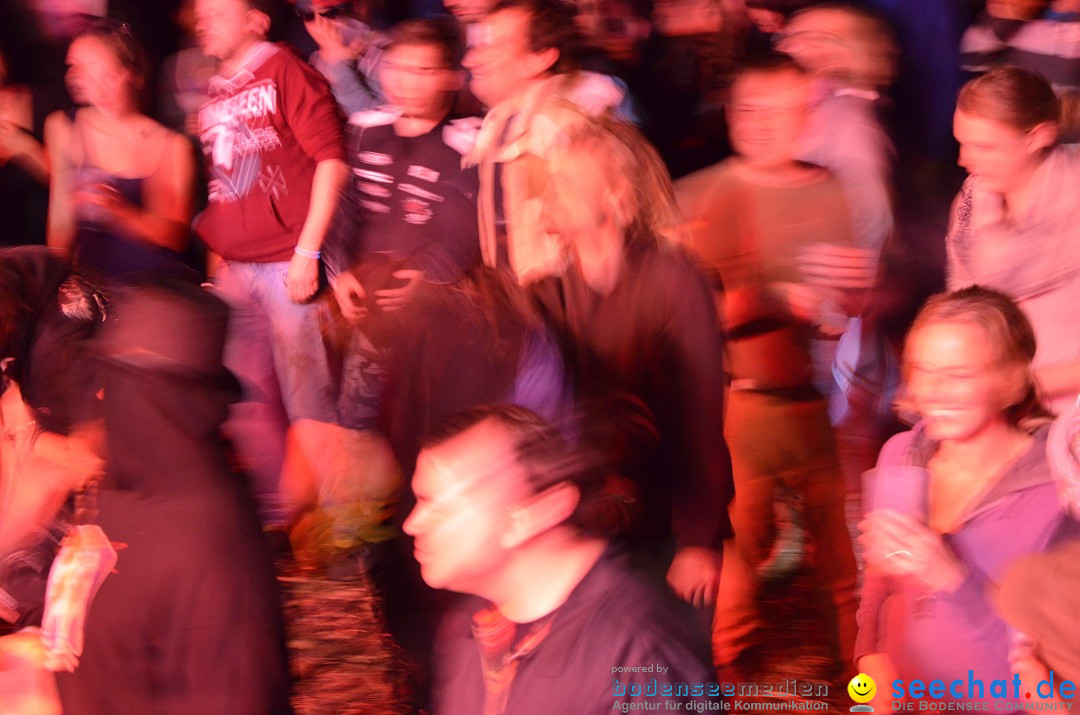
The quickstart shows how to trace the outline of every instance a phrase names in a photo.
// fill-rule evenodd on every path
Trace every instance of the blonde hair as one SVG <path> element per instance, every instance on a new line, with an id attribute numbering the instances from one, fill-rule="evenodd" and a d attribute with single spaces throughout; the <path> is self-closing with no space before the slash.
<path id="1" fill-rule="evenodd" d="M 679 233 L 684 223 L 676 201 L 672 181 L 665 165 L 658 152 L 636 128 L 606 115 L 587 122 L 582 122 L 568 130 L 566 143 L 557 150 L 569 155 L 579 155 L 587 152 L 595 157 L 596 164 L 603 169 L 601 175 L 615 194 L 621 197 L 617 224 L 626 232 L 628 241 L 653 240 L 665 244 L 682 242 Z"/>

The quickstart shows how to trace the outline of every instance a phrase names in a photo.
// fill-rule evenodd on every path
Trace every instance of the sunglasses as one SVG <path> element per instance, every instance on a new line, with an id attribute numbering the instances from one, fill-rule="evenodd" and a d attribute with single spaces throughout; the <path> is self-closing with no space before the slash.
<path id="1" fill-rule="evenodd" d="M 296 9 L 296 14 L 305 22 L 313 22 L 319 16 L 330 19 L 347 14 L 350 8 L 348 4 L 341 4 L 328 8 L 320 13 L 313 10 L 305 10 Z"/>

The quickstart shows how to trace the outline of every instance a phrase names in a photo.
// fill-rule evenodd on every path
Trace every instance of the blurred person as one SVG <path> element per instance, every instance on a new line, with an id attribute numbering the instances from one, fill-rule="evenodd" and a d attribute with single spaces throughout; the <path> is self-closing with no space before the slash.
<path id="1" fill-rule="evenodd" d="M 793 56 L 815 79 L 813 107 L 804 131 L 799 158 L 830 170 L 844 190 L 851 216 L 857 250 L 849 250 L 840 255 L 813 255 L 803 262 L 803 270 L 824 282 L 862 281 L 864 287 L 872 287 L 880 270 L 879 264 L 882 248 L 893 232 L 893 147 L 878 115 L 884 91 L 892 81 L 896 68 L 896 43 L 890 28 L 879 16 L 860 6 L 844 3 L 815 5 L 794 14 L 777 38 L 776 48 Z M 889 404 L 897 380 L 895 348 L 873 321 L 869 309 L 850 318 L 836 314 L 812 344 L 816 386 L 830 397 L 830 418 L 837 431 L 841 465 L 850 489 L 857 492 L 861 473 L 872 466 L 886 433 L 885 424 L 891 419 Z M 885 295 L 896 287 L 884 283 L 869 299 Z"/>
<path id="2" fill-rule="evenodd" d="M 774 503 L 784 487 L 794 490 L 803 508 L 802 520 L 814 543 L 813 562 L 824 586 L 831 592 L 834 611 L 830 638 L 838 638 L 839 663 L 850 663 L 855 637 L 855 561 L 845 520 L 845 483 L 839 466 L 826 398 L 814 387 L 810 340 L 829 311 L 857 311 L 861 291 L 825 287 L 799 269 L 801 253 L 826 250 L 840 254 L 854 243 L 848 207 L 840 183 L 826 170 L 796 161 L 798 142 L 811 109 L 811 78 L 787 55 L 773 54 L 747 64 L 735 76 L 727 115 L 735 157 L 678 181 L 677 190 L 683 212 L 691 228 L 690 244 L 719 275 L 724 290 L 716 296 L 726 336 L 731 388 L 728 397 L 725 436 L 731 451 L 736 494 L 730 513 L 736 538 L 726 544 L 716 627 L 716 658 L 723 667 L 744 674 L 762 666 L 753 657 L 760 649 L 753 636 L 763 617 L 755 604 L 759 573 L 774 546 Z"/>
<path id="3" fill-rule="evenodd" d="M 462 156 L 471 150 L 480 119 L 452 119 L 456 92 L 464 81 L 460 66 L 462 46 L 458 29 L 452 20 L 409 20 L 392 29 L 382 63 L 382 82 L 391 103 L 381 108 L 353 115 L 347 127 L 346 142 L 353 174 L 327 238 L 327 252 L 334 292 L 343 316 L 357 325 L 346 360 L 341 403 L 351 425 L 371 430 L 378 411 L 378 389 L 371 379 L 385 373 L 376 367 L 381 346 L 371 343 L 381 329 L 371 325 L 403 305 L 423 281 L 443 283 L 456 281 L 480 259 L 476 217 L 477 175 L 475 168 L 461 168 Z"/>
<path id="4" fill-rule="evenodd" d="M 907 338 L 904 355 L 905 404 L 922 418 L 915 428 L 892 438 L 883 449 L 876 470 L 868 476 L 869 512 L 860 525 L 867 568 L 859 612 L 859 638 L 856 647 L 857 668 L 881 683 L 979 678 L 986 684 L 996 679 L 1010 680 L 1009 630 L 990 599 L 1010 565 L 1025 555 L 1041 552 L 1061 534 L 1075 527 L 1060 504 L 1046 454 L 1048 412 L 1040 401 L 1031 371 L 1037 343 L 1030 324 L 1013 300 L 994 290 L 974 286 L 932 298 L 918 315 Z M 991 699 L 990 691 L 944 694 L 945 701 Z M 874 705 L 886 707 L 891 694 L 882 688 Z"/>
<path id="5" fill-rule="evenodd" d="M 632 84 L 641 98 L 649 118 L 648 138 L 654 142 L 674 176 L 682 176 L 712 164 L 732 153 L 726 143 L 726 131 L 716 129 L 723 124 L 722 109 L 732 74 L 745 50 L 747 34 L 751 27 L 744 0 L 655 0 L 644 5 L 654 29 L 645 77 Z"/>
<path id="6" fill-rule="evenodd" d="M 426 438 L 454 415 L 479 404 L 502 403 L 519 405 L 562 427 L 573 407 L 573 390 L 560 347 L 552 332 L 509 272 L 479 266 L 455 282 L 421 282 L 400 309 L 383 313 L 374 305 L 375 320 L 360 323 L 379 346 L 379 429 L 387 437 L 407 479 L 413 474 L 420 449 Z M 405 647 L 419 664 L 430 664 L 435 626 L 445 607 L 445 596 L 425 587 L 406 539 L 397 538 L 368 550 L 371 575 L 378 584 L 384 615 L 396 642 Z M 397 528 L 413 504 L 412 493 L 407 489 L 395 503 L 395 512 L 386 522 Z"/>
<path id="7" fill-rule="evenodd" d="M 1058 144 L 1060 103 L 1047 81 L 1034 72 L 1008 67 L 994 69 L 965 85 L 958 98 L 953 130 L 960 145 L 959 162 L 970 174 L 954 202 L 946 245 L 948 260 L 947 283 L 951 290 L 978 283 L 1002 291 L 1016 300 L 1032 324 L 1040 345 L 1033 365 L 1038 386 L 1055 410 L 1066 410 L 1080 390 L 1080 336 L 1062 328 L 1080 319 L 1080 253 L 1076 249 L 1080 224 L 1080 208 L 1073 197 L 1080 188 L 1080 156 L 1074 146 Z"/>
<path id="8" fill-rule="evenodd" d="M 39 624 L 45 592 L 45 579 L 66 523 L 65 501 L 88 480 L 98 476 L 103 466 L 97 393 L 87 342 L 105 315 L 106 303 L 101 290 L 73 272 L 69 263 L 43 246 L 0 249 L 0 362 L 3 366 L 0 405 L 2 436 L 0 443 L 0 603 L 0 619 L 19 627 Z M 6 590 L 10 600 L 1 597 Z"/>
<path id="9" fill-rule="evenodd" d="M 345 317 L 358 322 L 366 312 L 364 302 L 369 296 L 385 309 L 397 308 L 417 281 L 454 281 L 479 260 L 476 215 L 477 176 L 475 169 L 461 167 L 461 157 L 472 148 L 479 119 L 454 119 L 451 114 L 456 94 L 464 80 L 460 67 L 461 45 L 458 29 L 445 20 L 417 20 L 404 22 L 391 31 L 381 70 L 390 104 L 379 109 L 353 115 L 347 127 L 346 142 L 353 173 L 331 229 L 327 249 L 335 294 Z M 349 269 L 366 255 L 390 256 L 402 265 L 391 277 L 408 282 L 406 287 L 364 286 Z"/>
<path id="10" fill-rule="evenodd" d="M 961 67 L 969 73 L 982 73 L 993 67 L 1008 65 L 1032 70 L 1044 76 L 1052 85 L 1063 102 L 1062 131 L 1066 141 L 1074 142 L 1080 134 L 1080 17 L 1080 2 L 1076 0 L 1056 0 L 1048 3 L 1035 0 L 998 0 L 987 4 L 986 13 L 967 29 L 961 40 Z"/>
<path id="11" fill-rule="evenodd" d="M 198 49 L 195 33 L 195 0 L 182 0 L 175 14 L 175 22 L 182 34 L 180 50 L 164 59 L 158 72 L 159 91 L 158 110 L 159 117 L 164 124 L 177 131 L 195 138 L 198 126 L 198 109 L 205 103 L 210 81 L 217 69 L 217 60 Z"/>
<path id="12" fill-rule="evenodd" d="M 321 274 L 320 249 L 347 177 L 339 112 L 324 78 L 288 50 L 265 41 L 272 9 L 261 0 L 196 0 L 196 32 L 201 50 L 220 60 L 219 74 L 211 81 L 209 102 L 198 112 L 199 132 L 209 172 L 209 204 L 195 228 L 221 262 L 214 274 L 215 287 L 233 310 L 225 361 L 244 386 L 244 400 L 235 406 L 227 429 L 250 473 L 268 524 L 282 525 L 286 509 L 280 492 L 287 432 L 293 440 L 290 468 L 326 477 L 341 454 L 337 393 L 320 326 L 328 317 L 325 301 L 317 300 Z"/>
<path id="13" fill-rule="evenodd" d="M 98 341 L 108 459 L 104 478 L 92 494 L 90 523 L 97 525 L 111 541 L 121 544 L 114 572 L 105 576 L 85 618 L 84 637 L 77 640 L 68 631 L 68 642 L 85 644 L 75 671 L 57 673 L 57 681 L 64 713 L 287 713 L 289 688 L 280 601 L 271 557 L 257 520 L 254 504 L 242 478 L 231 470 L 220 427 L 239 392 L 235 379 L 221 365 L 228 310 L 223 302 L 194 284 L 163 280 L 152 286 L 137 288 L 118 302 Z"/>
<path id="14" fill-rule="evenodd" d="M 810 7 L 795 13 L 777 38 L 776 49 L 794 57 L 816 80 L 813 111 L 804 133 L 801 159 L 829 169 L 841 181 L 853 212 L 856 234 L 859 244 L 878 252 L 892 229 L 891 182 L 892 145 L 876 113 L 880 92 L 890 84 L 895 70 L 895 43 L 887 26 L 876 16 L 853 5 L 827 4 Z"/>
<path id="15" fill-rule="evenodd" d="M 342 423 L 362 435 L 367 449 L 352 456 L 367 464 L 360 504 L 382 508 L 377 515 L 384 539 L 361 545 L 363 568 L 374 580 L 379 610 L 386 615 L 390 633 L 421 663 L 430 657 L 430 636 L 422 627 L 430 624 L 421 601 L 425 596 L 411 558 L 392 537 L 399 533 L 401 504 L 411 500 L 398 492 L 401 482 L 388 439 L 409 476 L 417 453 L 409 448 L 424 435 L 428 416 L 449 402 L 457 412 L 475 402 L 456 403 L 469 381 L 460 375 L 491 364 L 491 356 L 455 350 L 458 345 L 476 346 L 468 340 L 474 325 L 489 319 L 507 329 L 507 344 L 519 338 L 510 320 L 469 313 L 467 321 L 460 318 L 454 283 L 479 260 L 476 212 L 476 169 L 461 169 L 461 157 L 470 148 L 479 120 L 464 123 L 450 118 L 456 91 L 462 85 L 460 33 L 453 19 L 408 20 L 391 29 L 379 69 L 389 105 L 353 114 L 346 128 L 346 150 L 352 172 L 323 248 L 342 320 L 340 414 Z M 335 519 L 343 510 L 342 495 L 323 488 L 306 500 L 317 507 L 306 513 Z M 374 465 L 389 461 L 395 479 L 380 478 Z M 335 547 L 360 540 L 335 528 Z M 485 378 L 516 370 L 516 363 L 499 364 Z M 332 707 L 331 694 L 312 692 L 324 709 Z M 429 379 L 441 371 L 459 372 L 458 379 Z M 336 564 L 338 586 L 344 586 L 344 570 Z M 355 526 L 358 520 L 345 520 L 342 527 Z M 487 399 L 507 396 L 501 389 Z M 468 303 L 459 312 L 480 308 Z"/>
<path id="16" fill-rule="evenodd" d="M 347 117 L 357 112 L 373 108 L 385 102 L 379 78 L 381 58 L 386 39 L 354 15 L 352 2 L 341 2 L 337 0 L 297 0 L 294 7 L 306 30 L 319 48 L 309 58 L 310 63 L 326 78 L 340 107 Z"/>
<path id="17" fill-rule="evenodd" d="M 721 567 L 720 546 L 732 534 L 726 510 L 732 495 L 731 461 L 723 437 L 723 347 L 712 292 L 704 273 L 670 238 L 680 221 L 668 175 L 656 151 L 631 127 L 613 121 L 575 126 L 549 158 L 551 177 L 544 209 L 545 223 L 574 259 L 562 274 L 539 281 L 530 289 L 561 340 L 587 411 L 610 431 L 605 449 L 613 471 L 633 485 L 635 517 L 630 536 L 644 556 L 666 572 L 668 581 L 678 595 L 703 609 L 713 605 Z"/>
<path id="18" fill-rule="evenodd" d="M 745 0 L 746 15 L 751 27 L 745 42 L 747 57 L 770 50 L 790 18 L 795 12 L 814 4 L 813 0 Z"/>
<path id="19" fill-rule="evenodd" d="M 381 421 L 406 474 L 412 473 L 422 442 L 448 418 L 478 404 L 503 403 L 523 406 L 555 424 L 563 424 L 573 405 L 573 384 L 556 337 L 528 296 L 517 287 L 513 277 L 506 272 L 479 266 L 454 283 L 424 283 L 396 316 L 388 353 L 387 398 Z"/>
<path id="20" fill-rule="evenodd" d="M 445 618 L 437 640 L 433 713 L 600 713 L 645 699 L 627 695 L 630 684 L 710 683 L 714 679 L 706 659 L 707 650 L 677 602 L 633 573 L 625 551 L 609 542 L 591 519 L 602 494 L 603 472 L 576 455 L 553 427 L 527 409 L 508 406 L 479 407 L 461 414 L 430 439 L 420 457 L 412 485 L 418 501 L 403 526 L 415 539 L 415 555 L 428 585 L 477 597 L 466 599 Z M 611 673 L 623 663 L 664 663 L 662 674 Z M 649 698 L 700 707 L 721 698 L 705 696 Z"/>
<path id="21" fill-rule="evenodd" d="M 466 158 L 467 164 L 478 166 L 480 178 L 479 219 L 481 249 L 484 262 L 490 266 L 508 266 L 523 284 L 560 270 L 567 261 L 555 238 L 545 232 L 540 221 L 540 199 L 550 176 L 546 158 L 552 148 L 564 140 L 565 131 L 620 102 L 623 96 L 614 85 L 594 84 L 574 70 L 581 41 L 573 6 L 556 0 L 500 0 L 470 36 L 470 46 L 463 63 L 470 73 L 470 90 L 489 109 L 473 151 Z"/>
<path id="22" fill-rule="evenodd" d="M 64 42 L 71 40 L 86 30 L 96 21 L 107 16 L 108 0 L 38 0 L 32 4 L 39 19 L 39 24 L 52 38 Z"/>
<path id="23" fill-rule="evenodd" d="M 1080 635 L 1075 615 L 1080 609 L 1080 536 L 1074 533 L 1071 538 L 1061 540 L 1044 553 L 1024 557 L 1012 565 L 1005 574 L 996 601 L 1003 617 L 1017 632 L 1013 637 L 1009 657 L 1013 672 L 1019 674 L 1024 687 L 1033 692 L 1041 681 L 1060 683 L 1065 680 L 1080 683 Z M 1080 407 L 1075 406 L 1056 419 L 1050 430 L 1047 443 L 1047 457 L 1058 484 L 1060 499 L 1074 519 L 1080 517 L 1080 444 L 1077 427 L 1080 423 Z M 1063 698 L 1057 697 L 1049 701 L 1066 704 Z M 1065 695 L 1061 690 L 1052 690 L 1055 696 Z"/>
<path id="24" fill-rule="evenodd" d="M 591 71 L 584 68 L 575 59 L 572 75 L 558 90 L 567 99 L 582 106 L 588 112 L 597 113 L 610 107 L 626 119 L 637 121 L 637 116 L 625 83 L 605 70 Z M 478 46 L 482 47 L 490 42 L 485 18 L 499 6 L 498 0 L 447 0 L 442 4 L 461 25 L 469 47 Z M 482 114 L 485 107 L 489 109 L 495 105 L 474 95 L 469 86 L 459 96 L 458 106 L 463 114 Z M 585 5 L 578 5 L 578 12 L 573 15 L 579 29 L 588 32 L 590 27 L 582 11 Z M 580 45 L 574 47 L 576 59 L 582 59 L 579 52 L 583 49 Z M 540 33 L 535 38 L 541 44 L 548 41 Z M 562 63 L 566 69 L 572 67 L 565 59 Z M 572 10 L 568 5 L 563 12 Z M 569 44 L 562 49 L 569 50 Z"/>
<path id="25" fill-rule="evenodd" d="M 1080 46 L 1075 39 L 1075 29 L 1080 5 L 1074 0 L 989 0 L 984 10 L 964 32 L 961 42 L 961 67 L 967 72 L 980 74 L 997 66 L 1008 65 L 1021 67 L 1043 74 L 1059 92 L 1080 88 Z"/>
<path id="26" fill-rule="evenodd" d="M 75 263 L 110 284 L 123 284 L 143 275 L 185 275 L 190 269 L 186 266 L 193 206 L 195 162 L 190 144 L 185 137 L 164 127 L 140 112 L 140 95 L 147 77 L 142 49 L 128 25 L 112 20 L 99 20 L 73 41 L 68 51 L 68 82 L 73 98 L 86 105 L 70 115 L 58 113 L 51 115 L 46 126 L 46 141 L 52 165 L 48 234 L 48 245 L 72 253 Z"/>
<path id="27" fill-rule="evenodd" d="M 651 22 L 642 15 L 642 5 L 628 0 L 601 0 L 594 3 L 582 3 L 579 12 L 578 21 L 586 35 L 589 45 L 601 51 L 609 61 L 624 67 L 640 64 L 642 45 L 652 34 Z"/>

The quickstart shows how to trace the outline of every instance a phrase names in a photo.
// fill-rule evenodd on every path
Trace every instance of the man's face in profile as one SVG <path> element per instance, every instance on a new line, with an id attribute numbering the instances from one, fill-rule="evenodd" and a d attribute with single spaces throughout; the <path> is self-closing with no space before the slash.
<path id="1" fill-rule="evenodd" d="M 504 428 L 489 420 L 480 423 L 445 442 L 420 453 L 412 484 L 418 502 L 403 525 L 404 531 L 414 537 L 414 553 L 426 583 L 432 587 L 485 596 L 497 582 L 512 553 L 501 543 L 508 530 L 512 512 L 525 496 L 524 473 L 516 461 L 511 438 Z"/>
<path id="2" fill-rule="evenodd" d="M 463 63 L 471 73 L 470 87 L 475 96 L 490 108 L 514 96 L 532 79 L 525 69 L 533 55 L 529 43 L 530 14 L 522 8 L 509 8 L 488 15 L 469 35 L 469 47 Z"/>

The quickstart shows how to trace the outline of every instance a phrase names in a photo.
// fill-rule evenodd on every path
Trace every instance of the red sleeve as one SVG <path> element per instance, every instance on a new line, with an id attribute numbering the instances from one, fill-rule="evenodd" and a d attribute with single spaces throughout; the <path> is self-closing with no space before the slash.
<path id="1" fill-rule="evenodd" d="M 287 47 L 281 47 L 281 55 L 284 59 L 280 94 L 284 116 L 302 150 L 316 162 L 333 159 L 345 161 L 343 141 L 343 120 L 328 83 L 318 72 L 297 56 Z"/>

